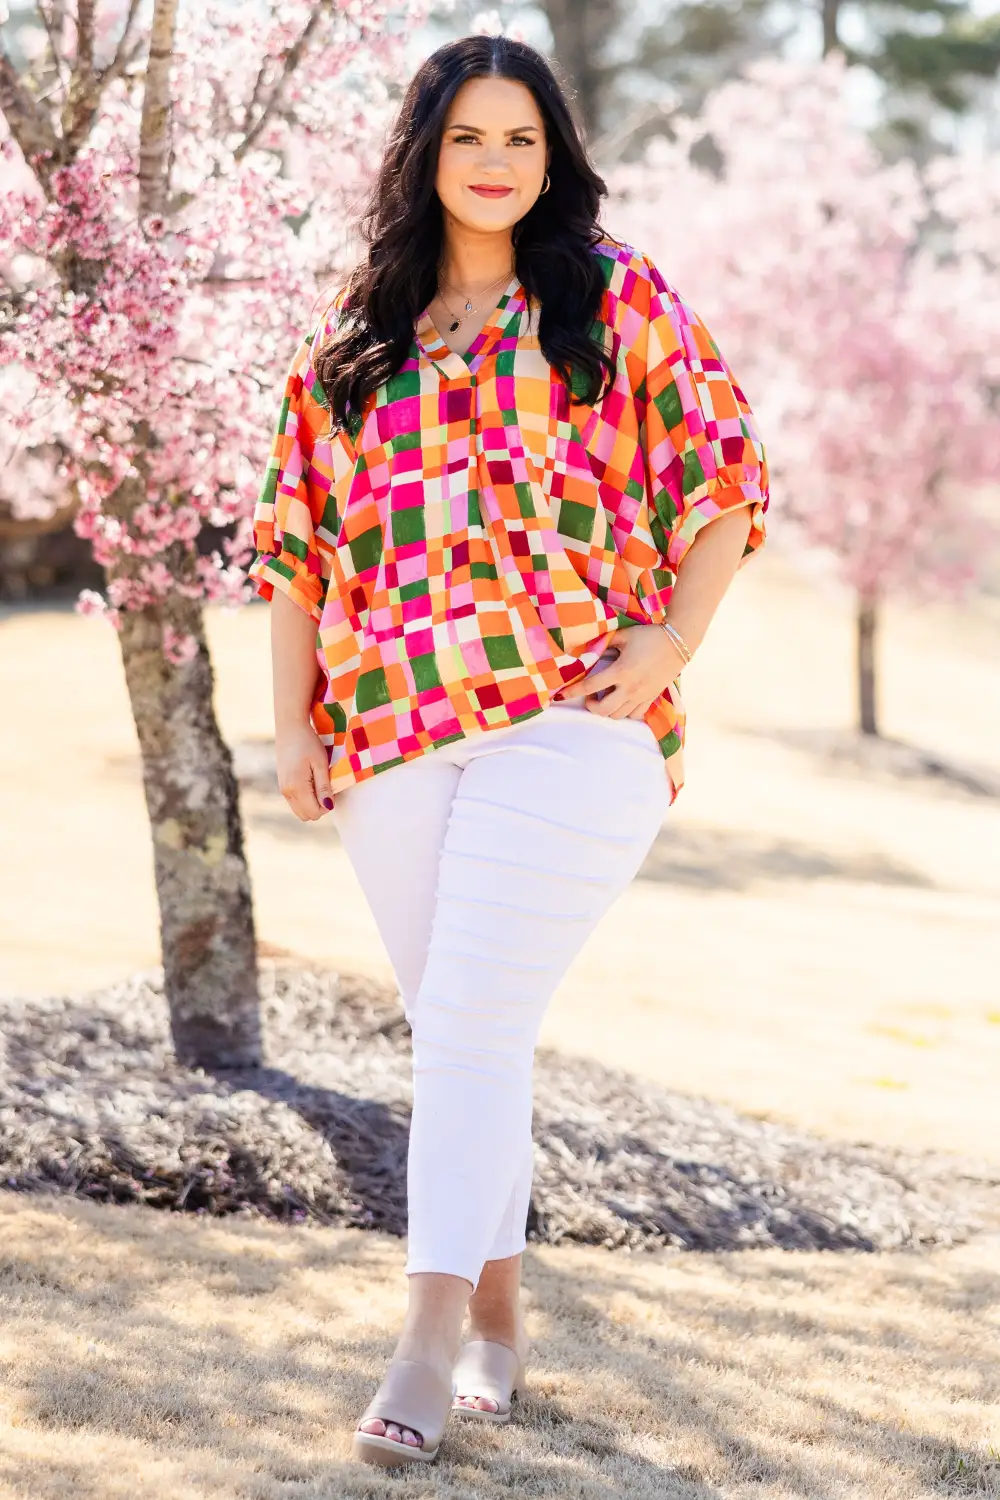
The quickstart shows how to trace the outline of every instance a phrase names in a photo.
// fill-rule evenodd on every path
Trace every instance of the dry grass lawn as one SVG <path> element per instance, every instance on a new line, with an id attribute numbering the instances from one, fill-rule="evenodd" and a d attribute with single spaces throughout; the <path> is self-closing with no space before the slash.
<path id="1" fill-rule="evenodd" d="M 409 1496 L 488 1500 L 505 1496 L 710 1500 L 818 1500 L 1000 1495 L 1000 1257 L 985 1244 L 926 1257 L 754 1254 L 708 1257 L 536 1248 L 527 1255 L 528 1327 L 537 1345 L 521 1419 L 505 1431 L 453 1426 L 436 1467 L 404 1478 L 350 1463 L 347 1432 L 383 1368 L 401 1306 L 401 1245 L 378 1235 L 311 1228 L 288 1230 L 234 1219 L 209 1223 L 139 1208 L 105 1208 L 77 1201 L 0 1199 L 0 1495 L 7 1500 L 123 1500 L 151 1496 L 180 1500 L 323 1500 Z"/>

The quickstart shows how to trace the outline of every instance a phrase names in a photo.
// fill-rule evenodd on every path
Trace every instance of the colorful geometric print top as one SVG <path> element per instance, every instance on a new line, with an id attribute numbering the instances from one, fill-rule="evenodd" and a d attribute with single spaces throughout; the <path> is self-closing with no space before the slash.
<path id="1" fill-rule="evenodd" d="M 335 429 L 310 358 L 315 341 L 335 327 L 344 292 L 292 360 L 266 478 L 254 515 L 253 585 L 267 599 L 277 586 L 316 619 L 320 668 L 311 718 L 329 753 L 333 792 L 454 740 L 516 723 L 541 711 L 559 689 L 590 671 L 618 629 L 662 620 L 683 558 L 702 527 L 734 507 L 750 507 L 751 527 L 743 561 L 763 544 L 769 491 L 765 453 L 748 403 L 704 324 L 646 256 L 606 235 L 594 249 L 606 282 L 599 322 L 618 369 L 614 384 L 595 406 L 571 404 L 564 382 L 544 359 L 537 335 L 538 311 L 515 276 L 466 354 L 452 352 L 424 310 L 403 367 L 368 397 L 353 436 Z M 676 682 L 667 686 L 644 715 L 660 745 L 674 798 L 683 782 L 684 710 Z"/>

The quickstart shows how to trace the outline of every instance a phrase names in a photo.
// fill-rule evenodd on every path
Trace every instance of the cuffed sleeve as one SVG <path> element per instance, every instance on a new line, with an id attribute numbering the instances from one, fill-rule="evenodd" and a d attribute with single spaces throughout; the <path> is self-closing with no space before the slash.
<path id="1" fill-rule="evenodd" d="M 644 378 L 646 479 L 651 532 L 662 559 L 663 573 L 646 604 L 655 611 L 662 601 L 655 597 L 666 586 L 667 597 L 684 557 L 700 530 L 721 514 L 745 506 L 750 510 L 750 530 L 742 561 L 760 548 L 765 538 L 765 515 L 770 497 L 766 455 L 753 414 L 731 370 L 703 322 L 666 282 L 655 266 L 648 263 L 650 294 Z"/>
<path id="2" fill-rule="evenodd" d="M 329 581 L 339 524 L 333 481 L 334 463 L 329 434 L 329 409 L 312 365 L 312 355 L 318 339 L 325 338 L 335 324 L 339 297 L 319 324 L 300 344 L 289 367 L 264 481 L 253 515 L 253 533 L 256 556 L 249 569 L 249 578 L 257 593 L 269 600 L 277 587 L 318 622 Z"/>

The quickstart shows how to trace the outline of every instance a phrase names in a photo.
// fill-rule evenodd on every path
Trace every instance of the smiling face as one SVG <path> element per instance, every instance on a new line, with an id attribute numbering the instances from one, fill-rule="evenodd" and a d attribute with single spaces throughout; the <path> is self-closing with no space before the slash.
<path id="1" fill-rule="evenodd" d="M 446 216 L 465 227 L 487 233 L 508 230 L 529 211 L 542 189 L 547 162 L 547 148 L 543 118 L 530 88 L 517 81 L 492 76 L 467 80 L 456 93 L 447 114 L 440 147 L 435 186 Z"/>

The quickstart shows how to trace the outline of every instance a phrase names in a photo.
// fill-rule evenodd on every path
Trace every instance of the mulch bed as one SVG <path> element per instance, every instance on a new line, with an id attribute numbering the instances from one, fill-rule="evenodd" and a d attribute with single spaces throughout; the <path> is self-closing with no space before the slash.
<path id="1" fill-rule="evenodd" d="M 174 1059 L 160 974 L 152 972 L 90 995 L 34 1001 L 0 1000 L 0 1185 L 16 1191 L 60 1191 L 98 1200 L 131 1201 L 209 1215 L 239 1213 L 406 1233 L 405 1162 L 410 1101 L 409 1032 L 393 987 L 284 960 L 260 960 L 268 1063 L 262 1069 L 212 1074 L 179 1067 Z M 592 1062 L 540 1049 L 535 1072 L 536 1166 L 528 1236 L 538 1242 L 719 1251 L 763 1247 L 869 1251 L 949 1245 L 1000 1226 L 1000 1180 L 987 1166 L 946 1156 L 827 1141 L 667 1089 Z"/>

